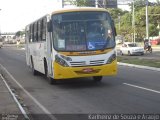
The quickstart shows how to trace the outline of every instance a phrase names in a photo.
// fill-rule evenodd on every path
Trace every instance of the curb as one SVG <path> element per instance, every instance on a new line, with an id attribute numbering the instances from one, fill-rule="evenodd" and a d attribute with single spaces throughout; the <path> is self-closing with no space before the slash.
<path id="1" fill-rule="evenodd" d="M 132 64 L 125 63 L 117 62 L 118 64 L 119 65 L 132 67 L 144 69 L 149 70 L 155 71 L 159 71 L 160 73 L 160 68 L 151 67 L 147 66 L 144 66 Z"/>

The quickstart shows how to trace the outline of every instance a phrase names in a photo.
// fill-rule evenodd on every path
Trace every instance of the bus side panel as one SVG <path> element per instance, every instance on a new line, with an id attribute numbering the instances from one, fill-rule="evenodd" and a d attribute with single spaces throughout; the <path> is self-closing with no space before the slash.
<path id="1" fill-rule="evenodd" d="M 44 47 L 46 43 L 44 42 L 42 43 L 34 43 L 30 44 L 29 48 L 30 54 L 30 58 L 32 56 L 33 63 L 34 65 L 34 69 L 44 74 L 45 73 L 44 70 L 44 58 L 43 60 L 44 56 L 45 58 Z"/>

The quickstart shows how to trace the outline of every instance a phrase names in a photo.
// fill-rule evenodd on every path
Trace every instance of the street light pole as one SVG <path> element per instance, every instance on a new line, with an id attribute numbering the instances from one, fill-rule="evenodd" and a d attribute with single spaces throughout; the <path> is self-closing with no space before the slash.
<path id="1" fill-rule="evenodd" d="M 149 37 L 149 25 L 148 12 L 148 0 L 146 0 L 146 39 L 148 39 L 150 43 Z"/>

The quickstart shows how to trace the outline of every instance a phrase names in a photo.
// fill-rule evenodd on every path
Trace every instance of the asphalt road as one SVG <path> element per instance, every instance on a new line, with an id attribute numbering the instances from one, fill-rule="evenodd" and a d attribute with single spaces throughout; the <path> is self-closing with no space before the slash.
<path id="1" fill-rule="evenodd" d="M 104 77 L 101 83 L 97 83 L 93 82 L 91 78 L 83 78 L 75 79 L 64 81 L 57 85 L 50 85 L 46 79 L 43 75 L 33 76 L 30 70 L 26 67 L 25 58 L 25 52 L 24 50 L 12 47 L 3 47 L 0 51 L 0 62 L 8 71 L 17 82 L 16 84 L 15 81 L 8 79 L 8 83 L 13 87 L 23 100 L 27 107 L 28 111 L 32 114 L 59 114 L 53 116 L 59 120 L 60 116 L 57 115 L 62 114 L 122 114 L 133 114 L 137 113 L 139 114 L 143 113 L 147 114 L 160 113 L 160 74 L 159 72 L 141 69 L 124 66 L 118 66 L 118 75 L 115 77 Z M 18 87 L 17 83 L 20 85 Z"/>

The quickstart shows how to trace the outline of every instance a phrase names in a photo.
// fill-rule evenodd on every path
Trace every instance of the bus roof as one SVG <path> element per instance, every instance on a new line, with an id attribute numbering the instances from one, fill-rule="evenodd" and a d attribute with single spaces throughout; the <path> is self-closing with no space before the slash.
<path id="1" fill-rule="evenodd" d="M 52 14 L 56 14 L 60 13 L 71 12 L 84 11 L 103 11 L 108 12 L 106 9 L 102 8 L 88 7 L 73 7 L 71 8 L 63 8 L 53 11 Z"/>
<path id="2" fill-rule="evenodd" d="M 89 7 L 72 7 L 70 8 L 61 8 L 54 11 L 50 14 L 47 14 L 43 16 L 40 18 L 39 18 L 26 26 L 26 28 L 30 26 L 28 25 L 30 25 L 39 20 L 43 18 L 44 17 L 51 16 L 49 15 L 63 13 L 72 12 L 85 11 L 100 11 L 109 12 L 107 10 L 103 8 Z"/>

